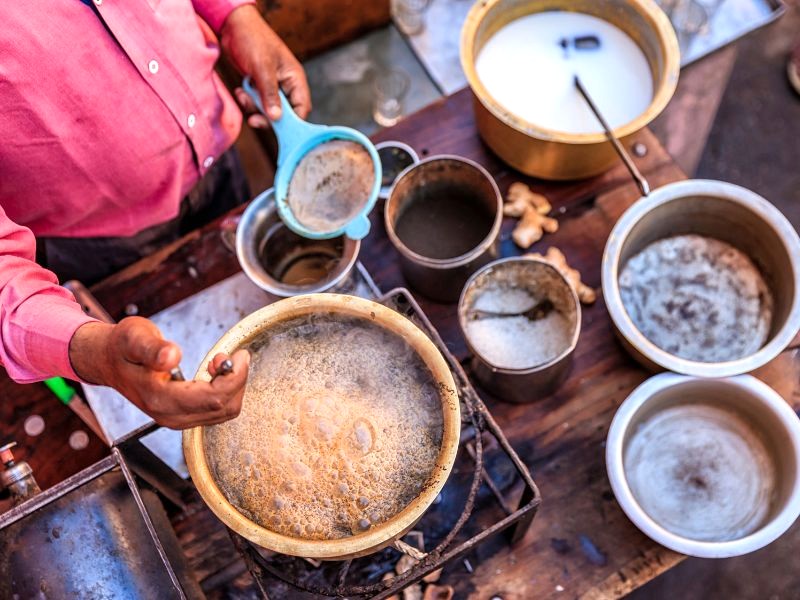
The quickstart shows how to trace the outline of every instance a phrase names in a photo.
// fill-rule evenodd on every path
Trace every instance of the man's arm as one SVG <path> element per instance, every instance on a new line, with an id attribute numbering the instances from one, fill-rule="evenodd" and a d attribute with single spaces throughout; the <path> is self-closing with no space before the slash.
<path id="1" fill-rule="evenodd" d="M 23 383 L 38 381 L 53 376 L 60 376 L 77 379 L 69 359 L 69 342 L 76 330 L 93 319 L 84 313 L 69 291 L 59 286 L 55 275 L 35 264 L 35 240 L 31 231 L 12 222 L 0 206 L 0 362 L 14 380 Z"/>
<path id="2" fill-rule="evenodd" d="M 113 387 L 160 424 L 168 427 L 179 428 L 222 422 L 239 414 L 248 371 L 249 355 L 245 350 L 233 354 L 234 371 L 211 382 L 171 382 L 168 372 L 180 363 L 181 351 L 176 345 L 163 339 L 157 327 L 147 319 L 132 317 L 113 325 L 98 322 L 86 315 L 69 291 L 59 286 L 55 275 L 34 263 L 35 241 L 31 231 L 12 222 L 0 206 L 0 362 L 14 380 L 24 383 L 60 376 Z M 208 369 L 213 374 L 227 356 L 218 354 Z"/>

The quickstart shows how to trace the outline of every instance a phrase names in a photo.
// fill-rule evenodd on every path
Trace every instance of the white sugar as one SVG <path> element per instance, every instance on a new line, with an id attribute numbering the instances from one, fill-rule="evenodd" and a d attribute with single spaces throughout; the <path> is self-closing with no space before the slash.
<path id="1" fill-rule="evenodd" d="M 508 317 L 483 317 L 476 319 L 467 317 L 466 334 L 473 349 L 487 361 L 496 367 L 512 369 L 526 369 L 546 363 L 557 357 L 570 346 L 573 332 L 569 319 L 556 310 L 551 310 L 545 317 L 534 321 L 524 316 Z M 510 313 L 523 312 L 535 306 L 542 298 L 535 298 L 525 290 L 517 288 L 491 287 L 481 290 L 470 310 Z"/>

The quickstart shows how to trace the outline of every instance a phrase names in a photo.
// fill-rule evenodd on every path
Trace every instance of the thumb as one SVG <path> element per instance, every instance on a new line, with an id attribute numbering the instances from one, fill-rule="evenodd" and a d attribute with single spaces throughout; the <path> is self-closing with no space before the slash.
<path id="1" fill-rule="evenodd" d="M 166 372 L 180 364 L 181 352 L 177 345 L 164 339 L 157 326 L 147 319 L 136 317 L 122 320 L 117 327 L 122 328 L 121 337 L 122 343 L 121 352 L 123 357 L 130 362 L 155 370 Z"/>

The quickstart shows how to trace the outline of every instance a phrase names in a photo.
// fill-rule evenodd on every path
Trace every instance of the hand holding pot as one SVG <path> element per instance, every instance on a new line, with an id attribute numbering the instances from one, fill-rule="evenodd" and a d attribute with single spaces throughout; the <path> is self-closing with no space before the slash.
<path id="1" fill-rule="evenodd" d="M 172 381 L 169 371 L 178 366 L 181 358 L 181 350 L 177 345 L 164 339 L 155 324 L 141 317 L 129 317 L 114 325 L 97 322 L 87 323 L 78 329 L 70 342 L 69 357 L 75 371 L 81 378 L 89 382 L 113 387 L 162 426 L 177 429 L 219 423 L 239 415 L 249 366 L 249 354 L 243 349 L 230 356 L 221 353 L 216 355 L 209 365 L 209 371 L 214 375 L 221 362 L 230 357 L 234 365 L 231 373 L 215 378 L 212 382 Z"/>

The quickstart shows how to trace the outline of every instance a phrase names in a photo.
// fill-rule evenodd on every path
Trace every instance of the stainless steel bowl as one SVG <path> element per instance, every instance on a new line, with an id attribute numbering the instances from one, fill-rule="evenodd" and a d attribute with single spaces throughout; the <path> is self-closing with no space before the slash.
<path id="1" fill-rule="evenodd" d="M 484 388 L 501 400 L 517 403 L 531 402 L 553 391 L 567 375 L 579 337 L 581 324 L 581 309 L 576 292 L 559 271 L 547 262 L 533 258 L 521 258 L 513 257 L 494 261 L 474 274 L 465 285 L 458 306 L 459 323 L 466 342 L 473 356 L 471 364 L 476 376 Z M 476 350 L 467 333 L 468 314 L 473 308 L 477 295 L 488 285 L 498 285 L 524 289 L 536 298 L 549 299 L 556 309 L 570 320 L 572 331 L 570 343 L 558 356 L 544 363 L 521 369 L 498 367 Z"/>
<path id="2" fill-rule="evenodd" d="M 307 239 L 291 231 L 279 218 L 274 198 L 274 190 L 270 188 L 255 198 L 249 205 L 239 220 L 236 230 L 236 254 L 242 269 L 252 282 L 265 291 L 279 297 L 286 297 L 334 290 L 345 283 L 357 260 L 361 242 L 344 236 L 323 240 Z M 329 261 L 329 270 L 317 279 L 290 276 L 292 268 L 296 270 L 303 261 Z"/>
<path id="3" fill-rule="evenodd" d="M 702 377 L 723 377 L 750 372 L 770 361 L 786 348 L 800 328 L 800 239 L 789 221 L 768 201 L 751 191 L 729 183 L 705 180 L 689 180 L 670 184 L 658 189 L 635 203 L 622 215 L 609 236 L 602 261 L 602 288 L 607 308 L 623 345 L 639 362 L 652 371 L 666 370 Z M 674 355 L 654 345 L 635 327 L 622 302 L 618 281 L 619 275 L 628 260 L 650 243 L 666 237 L 690 233 L 704 235 L 727 242 L 747 254 L 760 270 L 774 297 L 773 321 L 767 342 L 755 353 L 736 360 L 712 363 L 689 360 Z"/>
<path id="4" fill-rule="evenodd" d="M 657 542 L 675 551 L 692 556 L 708 558 L 725 558 L 749 553 L 765 546 L 779 537 L 794 523 L 800 513 L 800 423 L 797 416 L 783 398 L 767 385 L 751 376 L 745 375 L 724 379 L 707 379 L 664 373 L 650 378 L 632 392 L 619 408 L 611 424 L 606 444 L 606 461 L 608 476 L 615 495 L 623 511 L 641 531 Z M 767 451 L 775 469 L 775 486 L 761 521 L 752 531 L 732 539 L 715 541 L 692 539 L 669 530 L 647 513 L 634 494 L 625 466 L 625 454 L 632 436 L 643 423 L 666 409 L 691 406 L 710 402 L 740 417 L 752 427 L 751 435 L 757 435 Z M 698 459 L 694 464 L 681 467 L 690 472 L 703 470 L 702 461 Z M 665 477 L 686 479 L 688 487 L 693 476 L 664 472 Z M 712 488 L 701 488 L 704 493 L 714 493 Z M 712 465 L 708 467 L 713 471 L 723 467 Z M 653 472 L 653 477 L 658 477 L 660 472 Z"/>

